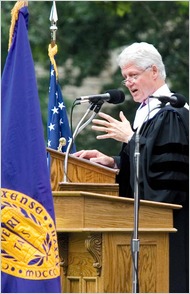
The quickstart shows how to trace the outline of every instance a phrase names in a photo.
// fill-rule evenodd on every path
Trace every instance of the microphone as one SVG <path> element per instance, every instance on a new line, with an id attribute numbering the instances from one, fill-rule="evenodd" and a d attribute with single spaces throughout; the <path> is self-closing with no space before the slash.
<path id="1" fill-rule="evenodd" d="M 114 104 L 118 104 L 124 102 L 125 98 L 125 95 L 123 91 L 115 89 L 110 89 L 112 90 L 108 90 L 103 94 L 98 94 L 92 95 L 82 96 L 76 99 L 77 103 L 77 104 L 86 103 L 84 102 L 89 102 L 96 103 L 100 101 L 106 102 Z"/>
<path id="2" fill-rule="evenodd" d="M 149 98 L 155 98 L 162 102 L 167 103 L 169 102 L 171 105 L 172 106 L 176 108 L 180 108 L 184 106 L 186 102 L 186 100 L 184 96 L 180 94 L 176 93 L 171 96 L 172 97 L 166 96 L 149 96 Z"/>

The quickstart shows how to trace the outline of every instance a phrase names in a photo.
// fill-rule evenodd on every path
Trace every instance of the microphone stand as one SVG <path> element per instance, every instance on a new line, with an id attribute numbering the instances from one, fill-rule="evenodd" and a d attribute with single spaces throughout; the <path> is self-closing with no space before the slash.
<path id="1" fill-rule="evenodd" d="M 139 257 L 140 241 L 138 237 L 139 219 L 139 201 L 140 203 L 139 194 L 139 173 L 140 153 L 140 131 L 143 125 L 143 124 L 149 116 L 150 112 L 158 108 L 161 108 L 165 106 L 165 105 L 166 104 L 162 103 L 160 105 L 150 110 L 142 123 L 138 128 L 135 135 L 135 145 L 134 158 L 135 162 L 134 175 L 134 227 L 133 236 L 131 244 L 132 248 L 133 268 L 132 279 L 133 277 L 132 286 L 132 293 L 139 293 L 139 289 L 138 274 Z"/>
<path id="2" fill-rule="evenodd" d="M 68 161 L 69 153 L 71 149 L 73 143 L 79 133 L 90 123 L 99 111 L 104 102 L 101 98 L 100 100 L 95 103 L 91 103 L 89 107 L 86 111 L 85 113 L 79 122 L 76 128 L 70 141 L 66 150 L 65 156 L 64 167 L 64 177 L 63 182 L 65 182 L 65 184 L 68 180 L 67 174 L 68 168 Z M 88 120 L 82 125 L 83 122 L 91 110 L 95 111 L 94 112 Z"/>
<path id="3" fill-rule="evenodd" d="M 134 155 L 135 163 L 134 182 L 134 229 L 132 243 L 133 263 L 133 283 L 132 285 L 133 293 L 139 293 L 138 274 L 138 264 L 139 250 L 140 242 L 138 238 L 139 217 L 139 170 L 140 154 L 139 145 L 140 147 L 139 141 L 140 137 L 139 134 L 141 127 L 141 125 L 137 130 L 135 137 L 135 150 Z"/>

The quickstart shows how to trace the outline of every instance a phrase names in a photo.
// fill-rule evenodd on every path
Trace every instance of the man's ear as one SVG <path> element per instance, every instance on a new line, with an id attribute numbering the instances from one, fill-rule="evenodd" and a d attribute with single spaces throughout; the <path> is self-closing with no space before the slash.
<path id="1" fill-rule="evenodd" d="M 159 73 L 158 69 L 156 65 L 152 65 L 152 70 L 153 78 L 156 79 L 158 77 Z"/>

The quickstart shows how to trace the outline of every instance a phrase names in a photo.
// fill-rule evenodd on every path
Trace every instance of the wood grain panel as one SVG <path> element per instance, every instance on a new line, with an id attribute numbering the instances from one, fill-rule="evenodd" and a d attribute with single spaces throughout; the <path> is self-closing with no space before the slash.
<path id="1" fill-rule="evenodd" d="M 57 230 L 65 230 L 64 228 L 76 230 L 82 230 L 86 229 L 91 230 L 95 228 L 101 230 L 102 228 L 111 229 L 129 229 L 133 228 L 134 216 L 134 203 L 133 199 L 125 198 L 114 196 L 109 196 L 102 194 L 96 194 L 85 192 L 64 192 L 53 192 L 56 217 Z M 165 204 L 161 206 L 160 204 L 155 202 L 153 203 L 146 201 L 140 201 L 139 227 L 142 230 L 152 229 L 161 231 L 165 229 L 172 231 L 173 229 L 173 219 L 172 205 Z M 173 206 L 175 209 L 175 207 L 179 208 L 179 206 Z"/>
<path id="2" fill-rule="evenodd" d="M 82 282 L 82 293 L 95 293 L 99 292 L 98 290 L 98 286 L 97 277 L 83 277 Z"/>
<path id="3" fill-rule="evenodd" d="M 61 191 L 82 191 L 103 194 L 110 195 L 119 196 L 119 186 L 118 184 L 100 183 L 70 183 L 60 182 L 59 185 L 58 190 Z"/>
<path id="4" fill-rule="evenodd" d="M 60 257 L 62 263 L 61 272 L 61 280 L 64 293 L 132 293 L 132 268 L 131 245 L 131 239 L 133 228 L 134 206 L 134 200 L 132 199 L 78 191 L 53 191 L 56 222 L 58 234 L 59 246 L 61 246 Z M 173 210 L 182 208 L 178 205 L 176 205 L 140 200 L 139 231 L 140 246 L 139 259 L 139 285 L 140 293 L 168 293 L 169 289 L 169 233 L 177 231 L 173 226 Z"/>
<path id="5" fill-rule="evenodd" d="M 88 277 L 96 276 L 96 270 L 93 266 L 93 261 L 94 263 L 92 256 L 90 255 L 85 247 L 85 241 L 88 237 L 88 233 L 80 234 L 81 233 L 76 233 L 74 234 L 70 234 L 69 241 L 69 252 L 68 265 L 69 263 L 68 275 L 74 276 L 78 276 L 80 275 Z"/>
<path id="6" fill-rule="evenodd" d="M 116 175 L 118 172 L 118 170 L 113 169 L 91 162 L 85 159 L 81 159 L 71 155 L 69 155 L 68 162 L 67 177 L 68 175 L 68 182 L 73 183 L 109 183 L 116 184 Z M 51 158 L 51 187 L 53 192 L 59 190 L 59 183 L 63 182 L 64 176 L 64 167 L 65 153 L 60 152 L 49 148 L 47 148 Z"/>
<path id="7" fill-rule="evenodd" d="M 82 291 L 82 281 L 81 277 L 72 276 L 68 276 L 67 279 L 67 287 L 66 290 L 67 288 L 66 292 L 64 289 L 64 293 L 81 293 Z"/>
<path id="8" fill-rule="evenodd" d="M 168 257 L 166 253 L 168 249 L 168 242 L 165 234 L 150 234 L 140 234 L 139 269 L 139 293 L 168 293 Z M 105 261 L 106 267 L 103 268 L 104 280 L 104 287 L 103 291 L 106 293 L 132 293 L 132 269 L 133 271 L 131 252 L 131 236 L 128 234 L 123 235 L 119 234 L 110 233 L 104 235 L 105 246 L 107 249 L 105 252 Z M 114 259 L 110 259 L 110 254 L 114 255 Z"/>
<path id="9" fill-rule="evenodd" d="M 78 291 L 84 293 L 98 293 L 98 283 L 97 272 L 93 265 L 94 260 L 87 250 L 85 246 L 85 241 L 88 237 L 88 233 L 78 234 L 80 233 L 74 233 L 69 235 L 69 245 L 68 270 L 66 280 L 67 278 L 67 291 L 72 292 L 71 289 L 76 288 L 74 289 Z M 77 291 L 73 293 L 78 293 Z"/>

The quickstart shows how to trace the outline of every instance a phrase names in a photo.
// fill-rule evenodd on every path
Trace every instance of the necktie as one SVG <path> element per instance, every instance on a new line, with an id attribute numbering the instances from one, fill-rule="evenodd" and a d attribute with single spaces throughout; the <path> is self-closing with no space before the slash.
<path id="1" fill-rule="evenodd" d="M 142 103 L 140 108 L 143 108 L 146 104 L 145 99 Z"/>

